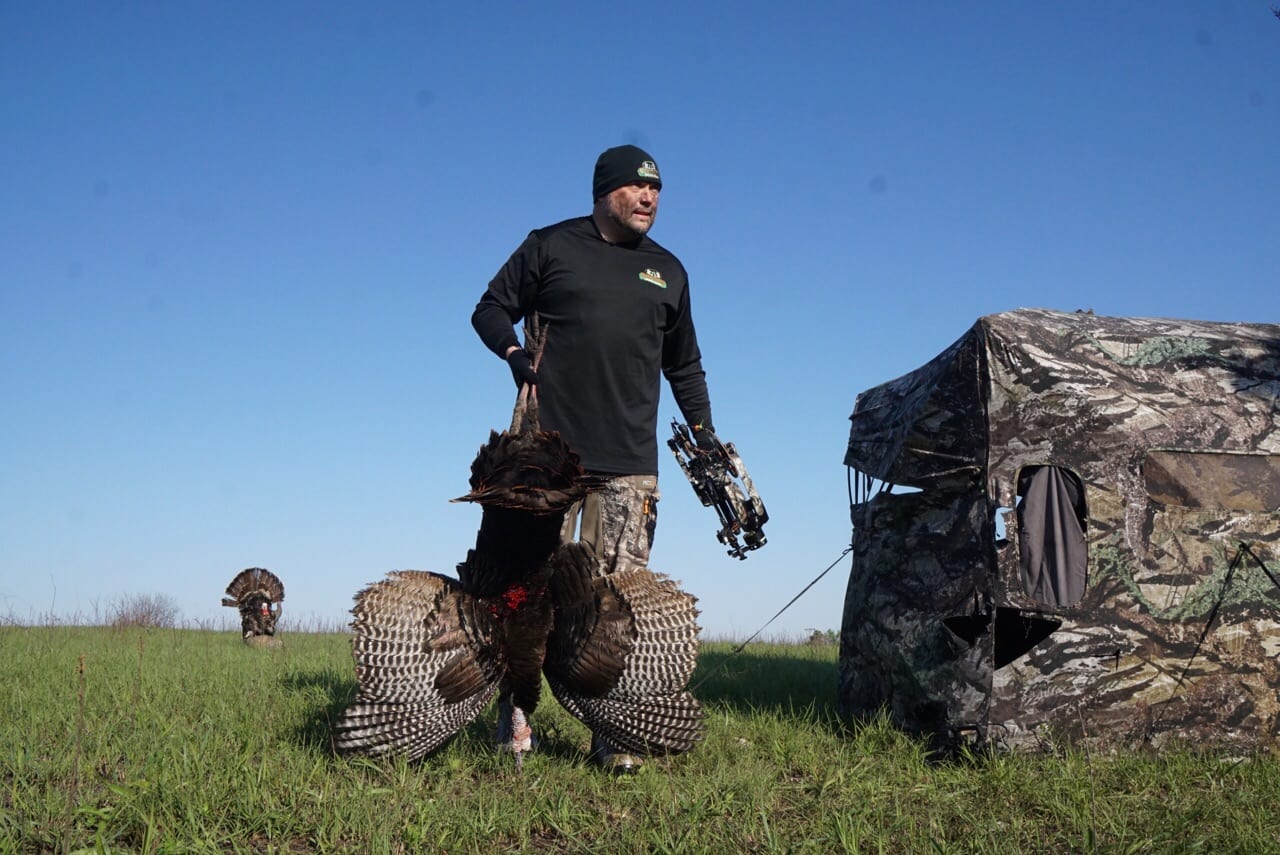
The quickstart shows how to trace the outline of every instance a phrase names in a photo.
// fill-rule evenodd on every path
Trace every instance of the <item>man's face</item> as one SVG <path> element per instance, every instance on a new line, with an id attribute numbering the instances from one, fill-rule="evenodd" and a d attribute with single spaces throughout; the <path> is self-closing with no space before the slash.
<path id="1" fill-rule="evenodd" d="M 653 184 L 646 182 L 635 182 L 615 189 L 604 198 L 606 216 L 619 227 L 637 238 L 646 234 L 652 226 L 657 214 L 660 190 Z"/>

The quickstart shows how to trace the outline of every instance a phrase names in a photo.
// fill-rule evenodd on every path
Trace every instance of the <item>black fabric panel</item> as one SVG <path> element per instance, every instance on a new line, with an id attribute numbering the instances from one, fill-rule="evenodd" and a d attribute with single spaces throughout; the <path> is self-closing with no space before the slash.
<path id="1" fill-rule="evenodd" d="M 1087 549 L 1081 520 L 1083 516 L 1083 489 L 1078 478 L 1070 471 L 1054 466 L 1041 466 L 1033 469 L 1018 507 L 1019 535 L 1022 580 L 1026 594 L 1048 607 L 1061 608 L 1075 605 L 1083 597 L 1087 568 Z"/>

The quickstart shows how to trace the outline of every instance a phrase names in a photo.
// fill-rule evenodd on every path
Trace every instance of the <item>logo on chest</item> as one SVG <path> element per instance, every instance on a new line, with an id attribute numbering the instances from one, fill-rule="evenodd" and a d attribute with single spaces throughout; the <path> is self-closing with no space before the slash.
<path id="1" fill-rule="evenodd" d="M 638 278 L 645 282 L 665 289 L 667 284 L 659 271 L 652 269 L 646 269 L 638 274 Z"/>

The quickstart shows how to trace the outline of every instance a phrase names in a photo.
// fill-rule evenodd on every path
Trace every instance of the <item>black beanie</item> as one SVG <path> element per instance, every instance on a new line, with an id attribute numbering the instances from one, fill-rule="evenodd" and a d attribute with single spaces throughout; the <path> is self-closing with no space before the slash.
<path id="1" fill-rule="evenodd" d="M 623 145 L 608 149 L 600 155 L 596 162 L 593 179 L 593 200 L 598 199 L 618 188 L 639 181 L 649 182 L 660 190 L 662 183 L 656 163 L 648 153 L 633 145 Z"/>

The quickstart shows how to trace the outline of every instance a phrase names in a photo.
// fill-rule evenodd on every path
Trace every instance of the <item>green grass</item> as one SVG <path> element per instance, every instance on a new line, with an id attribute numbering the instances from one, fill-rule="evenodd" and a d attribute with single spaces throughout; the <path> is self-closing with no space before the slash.
<path id="1" fill-rule="evenodd" d="M 708 710 L 708 739 L 688 756 L 649 762 L 638 776 L 611 779 L 585 762 L 589 734 L 547 695 L 532 720 L 542 744 L 517 775 L 510 757 L 492 752 L 493 708 L 436 755 L 419 765 L 334 757 L 329 745 L 329 723 L 356 691 L 347 635 L 290 633 L 279 650 L 246 649 L 235 632 L 8 626 L 0 635 L 0 852 L 503 852 L 1117 852 L 1280 852 L 1280 761 L 1270 756 L 1235 761 L 1186 751 L 1156 755 L 994 756 L 933 764 L 923 746 L 879 720 L 847 727 L 835 716 L 836 649 L 759 643 L 734 656 L 728 643 L 707 644 L 694 683 Z"/>

